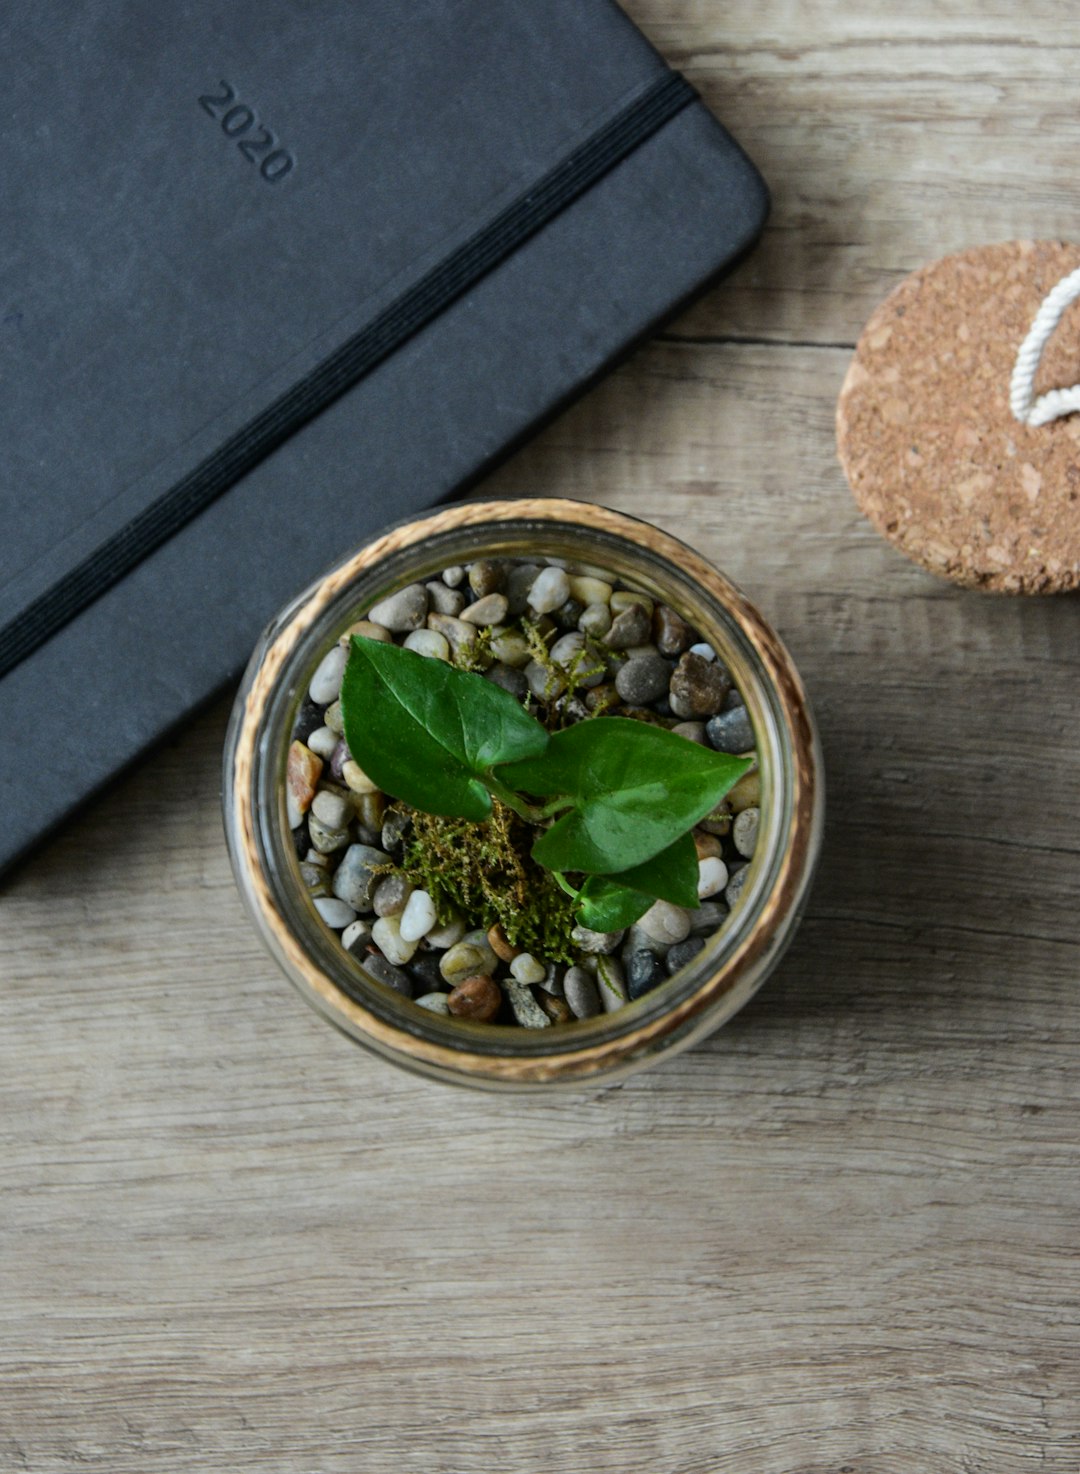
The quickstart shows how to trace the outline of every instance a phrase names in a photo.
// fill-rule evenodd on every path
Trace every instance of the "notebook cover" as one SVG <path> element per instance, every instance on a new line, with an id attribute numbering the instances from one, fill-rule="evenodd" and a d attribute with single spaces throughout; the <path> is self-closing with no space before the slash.
<path id="1" fill-rule="evenodd" d="M 608 0 L 415 0 L 408 8 L 327 0 L 157 7 L 136 3 L 68 9 L 55 0 L 18 0 L 0 25 L 5 187 L 0 219 L 1 513 L 0 626 L 32 608 L 248 426 L 479 237 L 553 172 L 665 83 L 665 64 Z M 699 103 L 684 106 L 366 372 L 267 452 L 137 566 L 92 598 L 0 678 L 1 867 L 240 670 L 262 624 L 296 589 L 378 526 L 445 497 L 475 477 L 755 239 L 765 218 L 765 190 L 749 162 Z M 61 694 L 71 749 L 54 755 L 48 784 L 27 786 L 20 734 L 33 721 L 44 691 Z"/>

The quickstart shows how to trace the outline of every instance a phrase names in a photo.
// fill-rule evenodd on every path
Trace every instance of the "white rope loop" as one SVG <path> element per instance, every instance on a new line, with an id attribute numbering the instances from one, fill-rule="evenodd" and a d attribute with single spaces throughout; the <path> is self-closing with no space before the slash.
<path id="1" fill-rule="evenodd" d="M 1059 281 L 1046 296 L 1018 353 L 1010 381 L 1010 407 L 1016 419 L 1032 427 L 1039 427 L 1080 409 L 1080 383 L 1069 388 L 1055 389 L 1035 399 L 1034 382 L 1045 347 L 1065 311 L 1080 294 L 1080 267 Z"/>

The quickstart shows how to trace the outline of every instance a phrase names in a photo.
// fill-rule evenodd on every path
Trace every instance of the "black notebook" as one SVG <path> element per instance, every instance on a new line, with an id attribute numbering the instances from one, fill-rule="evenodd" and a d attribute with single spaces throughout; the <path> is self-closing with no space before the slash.
<path id="1" fill-rule="evenodd" d="M 0 373 L 0 512 L 0 783 L 2 867 L 241 669 L 260 628 L 290 594 L 379 526 L 447 497 L 482 471 L 757 237 L 766 214 L 765 186 L 737 146 L 610 0 L 420 0 L 402 6 L 347 0 L 236 0 L 225 6 L 10 0 L 0 21 Z M 48 782 L 27 786 L 23 737 L 45 697 L 64 711 L 62 749 L 51 754 Z"/>

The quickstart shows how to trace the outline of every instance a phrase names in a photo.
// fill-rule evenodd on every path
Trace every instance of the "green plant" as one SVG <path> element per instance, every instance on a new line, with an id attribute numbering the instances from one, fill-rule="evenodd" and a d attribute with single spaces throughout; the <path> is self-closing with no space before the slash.
<path id="1" fill-rule="evenodd" d="M 697 905 L 698 862 L 691 829 L 713 809 L 750 765 L 749 760 L 714 752 L 658 727 L 632 719 L 603 716 L 550 734 L 513 696 L 480 676 L 398 646 L 353 636 L 340 702 L 347 745 L 367 776 L 388 795 L 427 814 L 481 822 L 489 819 L 495 799 L 532 825 L 531 860 L 551 871 L 559 886 L 574 898 L 578 921 L 596 931 L 614 931 L 632 924 L 659 898 L 689 908 Z"/>

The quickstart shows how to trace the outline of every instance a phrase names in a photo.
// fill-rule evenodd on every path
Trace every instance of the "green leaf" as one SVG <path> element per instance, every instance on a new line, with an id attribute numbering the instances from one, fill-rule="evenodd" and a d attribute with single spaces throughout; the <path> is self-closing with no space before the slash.
<path id="1" fill-rule="evenodd" d="M 589 877 L 580 893 L 580 903 L 577 915 L 581 925 L 599 932 L 619 931 L 630 926 L 649 910 L 654 903 L 655 898 L 641 891 L 621 885 L 612 877 L 594 875 Z"/>
<path id="2" fill-rule="evenodd" d="M 457 670 L 446 663 L 391 644 L 353 636 L 341 692 L 341 702 L 346 742 L 356 762 L 385 793 L 427 813 L 480 821 L 491 813 L 491 797 L 482 779 L 494 765 L 541 756 L 549 740 L 545 729 L 507 692 L 476 674 Z"/>
<path id="3" fill-rule="evenodd" d="M 615 717 L 581 722 L 553 735 L 542 755 L 501 766 L 496 777 L 515 788 L 543 798 L 567 797 L 574 807 L 541 836 L 532 850 L 534 860 L 552 869 L 604 875 L 617 874 L 656 856 L 707 815 L 751 765 L 751 760 L 715 752 L 651 724 Z"/>
<path id="4" fill-rule="evenodd" d="M 579 917 L 581 924 L 597 931 L 615 931 L 630 926 L 650 908 L 656 899 L 663 899 L 687 907 L 697 907 L 698 859 L 692 836 L 688 832 L 654 858 L 630 869 L 611 876 L 591 875 L 581 889 Z"/>

